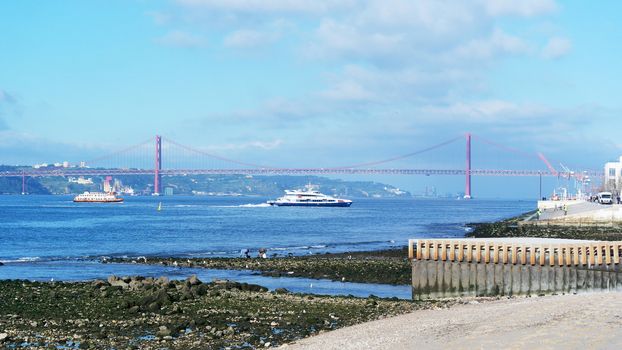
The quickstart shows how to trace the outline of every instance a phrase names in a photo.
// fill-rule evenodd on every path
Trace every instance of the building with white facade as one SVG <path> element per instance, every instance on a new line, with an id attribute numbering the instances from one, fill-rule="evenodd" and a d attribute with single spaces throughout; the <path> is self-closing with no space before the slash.
<path id="1" fill-rule="evenodd" d="M 603 185 L 606 189 L 614 192 L 619 193 L 621 188 L 622 182 L 622 157 L 620 157 L 618 162 L 608 162 L 605 164 L 604 175 L 604 181 Z"/>
<path id="2" fill-rule="evenodd" d="M 75 183 L 83 185 L 89 185 L 93 184 L 93 182 L 92 178 L 85 178 L 81 176 L 81 177 L 76 178 L 74 177 L 70 177 L 68 178 L 68 182 L 73 183 Z"/>

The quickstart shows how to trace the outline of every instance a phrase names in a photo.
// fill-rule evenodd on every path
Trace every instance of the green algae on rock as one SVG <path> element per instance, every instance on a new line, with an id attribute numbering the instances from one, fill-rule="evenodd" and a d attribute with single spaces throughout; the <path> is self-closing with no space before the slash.
<path id="1" fill-rule="evenodd" d="M 291 277 L 301 277 L 353 282 L 400 285 L 409 285 L 411 281 L 411 266 L 407 256 L 406 248 L 370 252 L 360 252 L 303 256 L 281 257 L 266 259 L 255 258 L 251 259 L 243 258 L 178 258 L 174 257 L 166 258 L 154 257 L 135 259 L 120 258 L 107 260 L 111 262 L 131 262 L 145 264 L 159 264 L 171 266 L 194 267 L 231 270 L 250 270 L 259 271 L 262 275 L 276 277 L 286 276 Z"/>
<path id="2" fill-rule="evenodd" d="M 11 280 L 0 281 L 0 332 L 2 338 L 0 346 L 11 347 L 25 344 L 31 347 L 101 348 L 184 349 L 253 348 L 279 345 L 321 332 L 423 308 L 446 306 L 447 302 L 429 302 L 423 303 L 370 298 L 335 297 L 270 292 L 260 286 L 227 281 L 204 283 L 193 277 L 185 281 L 170 281 L 165 278 L 109 278 L 112 282 L 123 281 L 124 285 L 104 281 L 61 283 L 56 282 L 48 283 Z"/>
<path id="3" fill-rule="evenodd" d="M 559 223 L 551 222 L 537 225 L 522 221 L 536 212 L 532 211 L 519 216 L 495 222 L 485 223 L 473 223 L 466 225 L 473 230 L 465 235 L 468 237 L 481 238 L 508 237 L 527 237 L 550 238 L 613 241 L 622 240 L 622 224 L 576 224 L 560 222 Z"/>

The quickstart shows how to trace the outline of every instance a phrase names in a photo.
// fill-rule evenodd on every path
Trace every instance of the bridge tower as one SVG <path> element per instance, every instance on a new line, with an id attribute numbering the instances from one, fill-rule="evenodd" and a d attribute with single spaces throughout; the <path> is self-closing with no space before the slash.
<path id="1" fill-rule="evenodd" d="M 464 199 L 471 199 L 471 143 L 471 133 L 467 133 L 466 136 L 466 165 L 465 174 L 466 178 L 465 187 L 465 192 Z"/>
<path id="2" fill-rule="evenodd" d="M 161 136 L 156 135 L 155 140 L 155 155 L 154 180 L 154 184 L 153 195 L 158 196 L 160 195 L 161 177 L 160 172 L 162 168 L 161 160 L 162 160 L 161 156 L 162 152 L 161 145 Z"/>

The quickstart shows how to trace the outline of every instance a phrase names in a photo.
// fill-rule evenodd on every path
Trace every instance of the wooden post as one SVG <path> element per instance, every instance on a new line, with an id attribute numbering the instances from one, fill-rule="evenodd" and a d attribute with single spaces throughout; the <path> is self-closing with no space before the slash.
<path id="1" fill-rule="evenodd" d="M 555 249 L 551 244 L 549 247 L 549 265 L 551 266 L 555 266 Z"/>
<path id="2" fill-rule="evenodd" d="M 458 245 L 459 250 L 458 251 L 458 261 L 461 262 L 463 261 L 464 255 L 464 249 L 466 249 L 465 243 L 463 242 L 459 242 Z"/>
<path id="3" fill-rule="evenodd" d="M 467 262 L 471 263 L 473 260 L 472 243 L 467 243 L 467 247 L 466 251 L 467 257 Z"/>
<path id="4" fill-rule="evenodd" d="M 536 264 L 536 251 L 537 249 L 535 245 L 531 245 L 530 248 L 529 255 L 530 253 L 530 265 L 533 266 Z"/>
<path id="5" fill-rule="evenodd" d="M 517 247 L 519 247 L 515 244 L 512 244 L 511 247 L 512 250 L 511 255 L 511 262 L 514 266 L 516 264 L 517 260 Z"/>
<path id="6" fill-rule="evenodd" d="M 609 243 L 608 243 L 604 246 L 605 250 L 605 264 L 610 265 L 611 263 L 611 251 L 612 245 Z"/>
<path id="7" fill-rule="evenodd" d="M 414 241 L 413 239 L 409 239 L 408 242 L 408 257 L 411 261 L 414 257 L 414 251 L 413 247 Z"/>
<path id="8" fill-rule="evenodd" d="M 546 253 L 546 249 L 544 245 L 540 245 L 539 248 L 539 264 L 540 266 L 544 266 L 545 264 Z"/>
<path id="9" fill-rule="evenodd" d="M 587 264 L 588 260 L 587 258 L 587 254 L 588 248 L 584 245 L 583 244 L 580 248 L 580 254 L 581 252 L 580 258 L 581 256 L 580 262 L 582 266 L 588 265 Z"/>
<path id="10" fill-rule="evenodd" d="M 496 264 L 499 262 L 499 255 L 501 250 L 503 246 L 499 244 L 499 245 L 494 246 L 493 259 L 493 263 Z"/>
<path id="11" fill-rule="evenodd" d="M 520 248 L 521 252 L 521 265 L 525 265 L 527 260 L 525 259 L 527 258 L 526 255 L 527 246 L 526 245 L 522 245 Z"/>
<path id="12" fill-rule="evenodd" d="M 502 260 L 503 264 L 507 264 L 508 262 L 508 254 L 509 246 L 506 244 L 504 244 L 503 247 L 503 256 Z"/>
<path id="13" fill-rule="evenodd" d="M 579 247 L 578 245 L 574 245 L 572 246 L 573 260 L 573 264 L 574 266 L 578 266 L 579 264 Z"/>
<path id="14" fill-rule="evenodd" d="M 422 258 L 423 242 L 421 240 L 417 240 L 416 258 L 417 260 L 421 260 Z"/>
<path id="15" fill-rule="evenodd" d="M 562 245 L 558 246 L 558 264 L 559 266 L 563 266 L 564 262 L 564 258 L 563 249 L 564 249 Z"/>
<path id="16" fill-rule="evenodd" d="M 619 254 L 620 246 L 619 242 L 615 242 L 613 246 L 613 263 L 615 264 L 619 264 L 620 260 L 620 258 Z"/>
<path id="17" fill-rule="evenodd" d="M 484 261 L 485 263 L 489 263 L 490 261 L 490 243 L 484 243 Z"/>
<path id="18" fill-rule="evenodd" d="M 482 262 L 482 243 L 478 243 L 475 245 L 475 249 L 477 249 L 475 252 L 475 258 L 476 258 L 478 263 L 481 262 Z"/>
<path id="19" fill-rule="evenodd" d="M 605 264 L 605 251 L 606 245 L 602 243 L 599 246 L 600 266 Z"/>
<path id="20" fill-rule="evenodd" d="M 564 248 L 565 250 L 565 263 L 567 266 L 571 266 L 572 265 L 571 256 L 571 246 L 567 245 L 566 244 Z"/>
<path id="21" fill-rule="evenodd" d="M 590 244 L 589 247 L 589 253 L 590 255 L 589 260 L 589 264 L 590 266 L 594 266 L 595 264 L 595 255 L 596 251 L 595 246 L 594 244 Z"/>
<path id="22" fill-rule="evenodd" d="M 453 262 L 455 259 L 455 249 L 456 243 L 452 241 L 450 241 L 449 246 L 449 260 Z"/>
<path id="23" fill-rule="evenodd" d="M 442 261 L 446 261 L 447 259 L 447 246 L 450 244 L 446 241 L 442 241 L 441 244 L 441 259 Z"/>
<path id="24" fill-rule="evenodd" d="M 441 244 L 437 242 L 433 242 L 435 243 L 432 243 L 432 249 L 434 249 L 434 251 L 432 253 L 434 257 L 434 261 L 438 261 L 438 246 Z"/>

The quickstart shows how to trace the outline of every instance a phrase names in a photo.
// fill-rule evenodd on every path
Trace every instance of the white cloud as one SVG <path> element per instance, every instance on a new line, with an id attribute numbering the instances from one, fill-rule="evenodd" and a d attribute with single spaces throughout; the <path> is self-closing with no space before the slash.
<path id="1" fill-rule="evenodd" d="M 481 0 L 488 13 L 493 16 L 512 15 L 516 15 L 528 17 L 546 14 L 553 12 L 557 9 L 557 5 L 554 0 Z"/>
<path id="2" fill-rule="evenodd" d="M 521 54 L 529 51 L 529 46 L 523 39 L 508 34 L 499 29 L 495 29 L 493 33 L 488 38 L 477 38 L 457 47 L 450 55 L 457 60 L 470 60 L 491 59 L 498 55 L 507 54 Z"/>
<path id="3" fill-rule="evenodd" d="M 374 94 L 366 89 L 358 83 L 354 81 L 342 81 L 328 90 L 321 92 L 320 95 L 329 99 L 343 101 L 366 101 L 370 100 L 374 98 Z"/>
<path id="4" fill-rule="evenodd" d="M 10 130 L 0 130 L 0 164 L 13 164 L 26 165 L 44 162 L 68 160 L 74 162 L 101 155 L 110 152 L 111 147 L 118 147 L 118 145 L 106 144 L 107 145 L 90 143 L 86 144 L 70 143 L 54 140 L 29 133 Z M 59 154 L 64 159 L 59 159 Z"/>
<path id="5" fill-rule="evenodd" d="M 554 37 L 549 39 L 549 40 L 545 46 L 542 50 L 542 56 L 547 59 L 557 59 L 567 54 L 571 51 L 572 47 L 572 43 L 569 39 L 565 38 L 558 37 Z"/>
<path id="6" fill-rule="evenodd" d="M 178 30 L 174 30 L 167 33 L 156 40 L 159 43 L 163 45 L 168 46 L 186 48 L 195 48 L 202 47 L 206 45 L 206 40 L 199 36 L 194 35 L 190 33 Z"/>
<path id="7" fill-rule="evenodd" d="M 171 14 L 159 11 L 151 11 L 146 13 L 149 17 L 151 17 L 154 22 L 158 25 L 164 25 L 169 23 L 173 20 Z"/>
<path id="8" fill-rule="evenodd" d="M 336 21 L 331 19 L 327 19 L 322 21 L 316 31 L 317 42 L 314 46 L 310 47 L 310 53 L 319 57 L 329 58 L 334 57 L 355 57 L 369 59 L 382 58 L 386 58 L 401 48 L 403 49 L 405 44 L 403 34 L 398 33 L 376 32 L 363 32 L 360 27 L 347 23 Z"/>
<path id="9" fill-rule="evenodd" d="M 477 123 L 502 123 L 518 121 L 531 121 L 545 119 L 556 113 L 554 109 L 542 105 L 534 104 L 520 104 L 504 100 L 481 100 L 472 102 L 457 102 L 449 105 L 433 106 L 427 106 L 420 108 L 420 112 L 432 120 L 441 120 L 446 121 L 451 120 L 456 121 L 460 120 Z"/>
<path id="10" fill-rule="evenodd" d="M 252 141 L 240 143 L 231 143 L 216 145 L 209 147 L 209 150 L 219 151 L 234 150 L 261 149 L 259 150 L 274 150 L 278 148 L 283 144 L 283 140 L 279 139 L 276 139 L 272 141 Z"/>
<path id="11" fill-rule="evenodd" d="M 277 33 L 271 33 L 263 32 L 255 30 L 237 30 L 227 35 L 224 39 L 224 46 L 232 48 L 252 48 L 266 45 L 275 42 L 281 35 Z"/>
<path id="12" fill-rule="evenodd" d="M 298 130 L 302 126 L 324 124 L 331 128 L 356 124 L 356 129 L 370 131 L 385 127 L 394 135 L 446 123 L 451 130 L 468 129 L 472 125 L 509 134 L 513 128 L 519 130 L 536 129 L 540 131 L 558 121 L 563 131 L 575 123 L 574 119 L 564 119 L 567 111 L 527 102 L 520 103 L 496 98 L 488 86 L 490 70 L 505 59 L 516 57 L 559 57 L 570 49 L 570 41 L 553 40 L 547 49 L 541 50 L 538 44 L 540 36 L 524 29 L 558 10 L 554 0 L 459 0 L 449 1 L 427 0 L 354 0 L 350 1 L 266 0 L 177 0 L 184 10 L 204 14 L 202 24 L 209 26 L 206 16 L 220 22 L 210 28 L 227 34 L 223 42 L 227 48 L 256 48 L 282 39 L 294 44 L 292 55 L 303 53 L 304 63 L 324 69 L 324 85 L 295 99 L 279 98 L 242 110 L 225 113 L 227 120 L 273 131 L 277 129 Z M 275 30 L 271 24 L 284 18 L 293 22 L 296 30 Z"/>
<path id="13" fill-rule="evenodd" d="M 248 13 L 285 13 L 316 14 L 325 13 L 332 10 L 350 7 L 359 2 L 354 0 L 324 0 L 320 1 L 298 0 L 177 0 L 178 3 L 189 8 L 200 8 L 204 9 L 226 11 Z"/>

